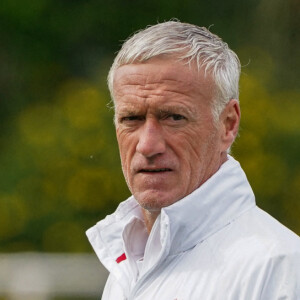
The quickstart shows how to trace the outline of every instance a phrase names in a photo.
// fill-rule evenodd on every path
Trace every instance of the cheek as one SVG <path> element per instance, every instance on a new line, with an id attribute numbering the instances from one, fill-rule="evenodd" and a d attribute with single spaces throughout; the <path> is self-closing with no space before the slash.
<path id="1" fill-rule="evenodd" d="M 197 177 L 198 175 L 208 162 L 209 158 L 216 150 L 215 142 L 216 136 L 216 132 L 211 130 L 190 130 L 177 136 L 176 141 L 173 148 L 176 153 L 176 156 L 179 158 L 182 172 L 187 176 Z"/>
<path id="2" fill-rule="evenodd" d="M 128 142 L 129 138 L 125 132 L 117 129 L 116 131 L 116 135 L 118 143 L 120 154 L 122 158 L 126 155 L 127 151 L 126 150 L 128 147 Z"/>
<path id="3" fill-rule="evenodd" d="M 126 178 L 127 176 L 128 178 L 130 170 L 130 166 L 134 152 L 134 148 L 135 150 L 133 139 L 131 139 L 129 135 L 123 132 L 124 131 L 117 130 L 116 132 L 119 149 L 122 166 L 123 172 Z"/>
<path id="4" fill-rule="evenodd" d="M 177 142 L 174 144 L 174 148 L 178 150 L 178 156 L 187 161 L 191 164 L 197 163 L 198 159 L 202 157 L 203 153 L 207 147 L 208 143 L 206 134 L 198 130 L 188 130 L 188 131 L 178 134 L 177 138 L 176 139 Z"/>

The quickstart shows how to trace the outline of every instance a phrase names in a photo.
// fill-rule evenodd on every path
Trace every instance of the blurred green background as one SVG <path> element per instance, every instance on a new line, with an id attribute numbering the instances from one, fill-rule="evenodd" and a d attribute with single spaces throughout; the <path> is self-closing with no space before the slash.
<path id="1" fill-rule="evenodd" d="M 112 119 L 113 113 L 106 105 L 110 100 L 106 85 L 106 76 L 115 54 L 124 39 L 140 28 L 176 17 L 182 21 L 208 27 L 215 33 L 221 36 L 239 56 L 242 64 L 241 97 L 242 118 L 240 136 L 233 147 L 233 154 L 242 164 L 256 195 L 258 205 L 267 211 L 295 232 L 300 234 L 300 162 L 299 158 L 300 138 L 300 93 L 298 85 L 299 71 L 299 3 L 295 0 L 246 0 L 242 1 L 156 0 L 120 0 L 104 1 L 82 0 L 2 0 L 0 7 L 0 112 L 1 116 L 0 145 L 0 252 L 40 251 L 45 252 L 87 252 L 92 250 L 85 237 L 85 230 L 109 213 L 113 212 L 119 202 L 125 199 L 129 194 L 122 175 Z"/>

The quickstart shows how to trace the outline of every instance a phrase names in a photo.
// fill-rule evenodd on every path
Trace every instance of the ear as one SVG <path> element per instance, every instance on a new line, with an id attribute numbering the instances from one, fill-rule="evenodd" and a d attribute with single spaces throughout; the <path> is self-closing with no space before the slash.
<path id="1" fill-rule="evenodd" d="M 222 128 L 221 139 L 222 147 L 222 151 L 227 151 L 230 147 L 234 141 L 238 133 L 240 118 L 241 117 L 239 103 L 236 99 L 231 99 L 228 103 L 225 108 L 221 114 L 220 119 Z"/>

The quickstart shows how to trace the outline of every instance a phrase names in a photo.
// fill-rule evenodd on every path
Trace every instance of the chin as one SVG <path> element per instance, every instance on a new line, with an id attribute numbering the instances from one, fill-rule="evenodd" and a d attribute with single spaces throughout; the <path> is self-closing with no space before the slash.
<path id="1" fill-rule="evenodd" d="M 142 208 L 151 212 L 159 211 L 164 207 L 165 207 L 169 206 L 180 200 L 175 197 L 170 198 L 170 197 L 169 193 L 167 198 L 164 198 L 164 195 L 161 194 L 161 192 L 153 191 L 146 193 L 149 195 L 136 195 L 135 198 L 139 204 Z"/>

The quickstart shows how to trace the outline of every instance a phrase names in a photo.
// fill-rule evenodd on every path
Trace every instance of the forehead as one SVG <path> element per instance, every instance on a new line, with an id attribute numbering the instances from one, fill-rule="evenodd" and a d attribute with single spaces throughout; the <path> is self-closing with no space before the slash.
<path id="1" fill-rule="evenodd" d="M 116 107 L 121 101 L 123 104 L 143 100 L 154 98 L 157 100 L 170 101 L 190 98 L 194 99 L 198 98 L 199 101 L 210 103 L 213 95 L 214 86 L 212 78 L 208 73 L 206 76 L 203 70 L 199 70 L 193 65 L 188 65 L 178 61 L 169 59 L 159 59 L 155 58 L 150 60 L 145 63 L 140 63 L 125 65 L 121 66 L 116 70 L 113 83 L 114 89 L 114 95 Z"/>

